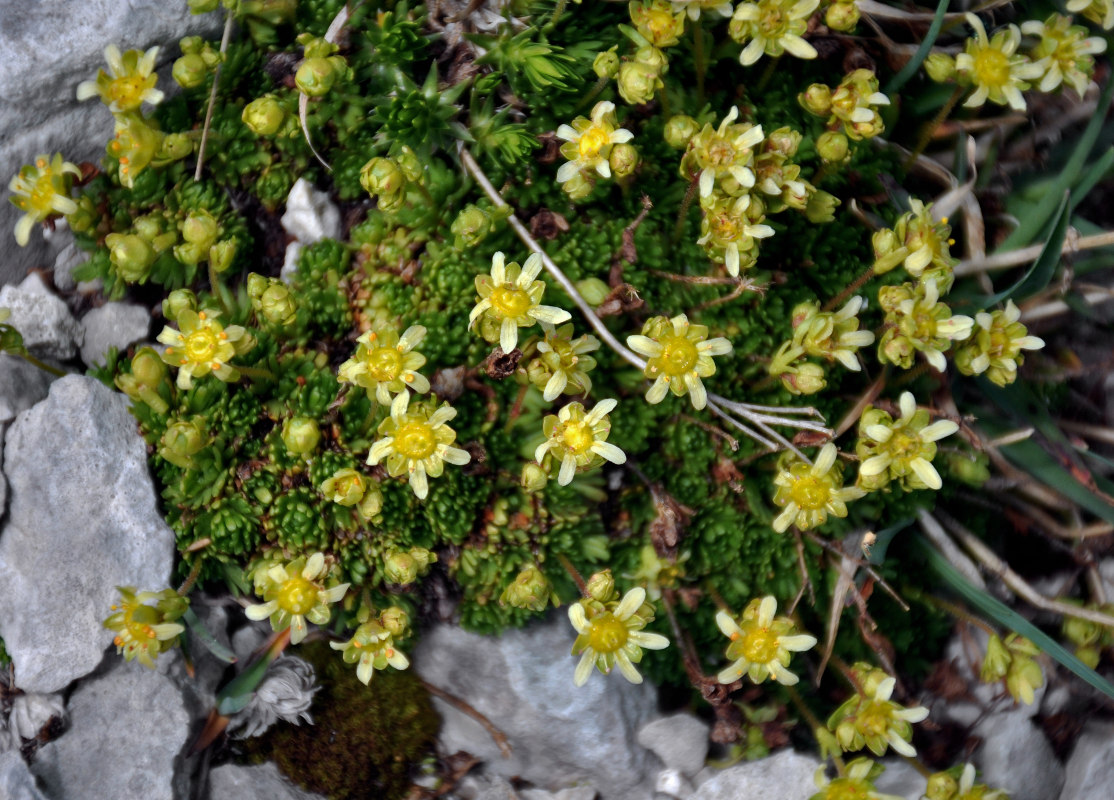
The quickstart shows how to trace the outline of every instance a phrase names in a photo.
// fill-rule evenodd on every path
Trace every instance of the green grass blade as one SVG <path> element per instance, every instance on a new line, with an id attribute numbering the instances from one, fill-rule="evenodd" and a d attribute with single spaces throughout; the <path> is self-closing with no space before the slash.
<path id="1" fill-rule="evenodd" d="M 988 308 L 1015 296 L 1022 298 L 1033 295 L 1048 286 L 1061 260 L 1062 250 L 1068 229 L 1071 215 L 1070 192 L 1064 191 L 1053 227 L 1037 259 L 1017 283 L 1001 292 L 986 298 L 981 302 Z"/>
<path id="2" fill-rule="evenodd" d="M 921 44 L 910 60 L 889 83 L 884 90 L 886 94 L 891 95 L 896 94 L 916 72 L 929 53 L 942 27 L 950 0 L 939 0 L 933 20 Z"/>
<path id="3" fill-rule="evenodd" d="M 923 549 L 928 563 L 941 579 L 969 605 L 994 622 L 1027 638 L 1056 661 L 1095 689 L 1114 699 L 1114 686 L 1093 670 L 1088 667 L 1073 654 L 1026 619 L 995 598 L 974 586 L 932 546 L 923 536 L 918 534 L 917 541 Z"/>
<path id="4" fill-rule="evenodd" d="M 192 609 L 187 609 L 183 617 L 190 629 L 213 655 L 220 660 L 230 664 L 236 663 L 237 659 L 233 652 L 218 642 L 214 636 Z"/>

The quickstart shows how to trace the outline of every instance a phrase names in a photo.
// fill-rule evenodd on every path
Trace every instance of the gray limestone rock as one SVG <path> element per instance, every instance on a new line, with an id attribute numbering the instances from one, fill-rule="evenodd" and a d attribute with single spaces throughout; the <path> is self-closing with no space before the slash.
<path id="1" fill-rule="evenodd" d="M 0 424 L 11 422 L 21 412 L 31 407 L 46 397 L 51 384 L 57 377 L 19 357 L 0 352 Z"/>
<path id="2" fill-rule="evenodd" d="M 1059 800 L 1090 800 L 1108 795 L 1114 786 L 1114 724 L 1093 722 L 1084 728 L 1066 764 L 1066 776 Z"/>
<path id="3" fill-rule="evenodd" d="M 15 735 L 23 739 L 32 739 L 55 717 L 62 717 L 64 713 L 64 703 L 61 694 L 21 693 L 12 698 L 12 705 L 8 723 L 9 730 Z"/>
<path id="4" fill-rule="evenodd" d="M 700 771 L 707 757 L 709 726 L 691 714 L 681 713 L 657 719 L 644 726 L 639 730 L 637 739 L 639 744 L 653 752 L 660 758 L 667 768 L 678 770 L 685 775 L 691 777 Z"/>
<path id="5" fill-rule="evenodd" d="M 146 338 L 149 332 L 151 320 L 150 314 L 146 308 L 136 305 L 114 302 L 110 302 L 89 311 L 80 321 L 83 332 L 81 351 L 82 362 L 90 366 L 104 362 L 104 355 L 110 347 L 115 347 L 122 351 L 132 344 Z"/>
<path id="6" fill-rule="evenodd" d="M 0 288 L 0 307 L 8 308 L 12 313 L 7 322 L 15 327 L 22 335 L 24 345 L 31 354 L 40 358 L 67 360 L 75 355 L 80 331 L 78 324 L 63 301 L 47 288 L 37 273 L 32 273 L 18 286 L 7 285 Z"/>
<path id="7" fill-rule="evenodd" d="M 2 457 L 3 451 L 5 434 L 7 426 L 6 423 L 0 422 L 0 522 L 1 524 L 6 512 L 8 490 L 7 481 L 3 472 L 3 461 Z"/>
<path id="8" fill-rule="evenodd" d="M 17 750 L 0 751 L 0 798 L 7 800 L 47 800 L 37 786 L 33 775 Z"/>
<path id="9" fill-rule="evenodd" d="M 720 772 L 706 782 L 691 796 L 690 800 L 739 800 L 743 798 L 760 798 L 764 800 L 806 800 L 816 792 L 814 775 L 820 763 L 811 757 L 802 755 L 790 750 L 784 750 L 777 754 L 761 760 L 732 766 Z"/>
<path id="10" fill-rule="evenodd" d="M 1058 796 L 1065 781 L 1065 771 L 1041 729 L 1032 722 L 1030 709 L 1024 707 L 1010 711 L 992 715 L 974 729 L 974 734 L 983 739 L 983 745 L 975 755 L 974 761 L 982 772 L 980 781 L 991 787 L 1007 790 L 1013 800 L 1047 800 Z"/>
<path id="11" fill-rule="evenodd" d="M 10 488 L 8 516 L 0 540 L 0 632 L 16 666 L 16 684 L 26 691 L 55 692 L 96 668 L 113 635 L 101 625 L 117 598 L 116 585 L 131 585 L 146 591 L 167 586 L 173 561 L 174 537 L 157 510 L 154 488 L 147 471 L 146 448 L 127 409 L 127 400 L 91 377 L 68 376 L 53 383 L 47 399 L 19 416 L 6 433 L 4 465 Z"/>
<path id="12" fill-rule="evenodd" d="M 927 783 L 925 778 L 911 764 L 895 757 L 886 759 L 883 763 L 885 771 L 873 782 L 878 792 L 906 798 L 906 800 L 920 800 L 925 791 Z"/>
<path id="13" fill-rule="evenodd" d="M 320 796 L 297 787 L 284 778 L 274 763 L 269 762 L 261 765 L 245 766 L 233 764 L 226 764 L 212 770 L 209 779 L 209 792 L 202 795 L 212 800 L 318 800 Z"/>
<path id="14" fill-rule="evenodd" d="M 143 798 L 147 800 L 174 800 L 175 762 L 190 738 L 190 719 L 184 707 L 181 694 L 169 676 L 110 655 L 114 661 L 105 673 L 80 683 L 70 698 L 67 709 L 70 723 L 63 735 L 40 749 L 32 768 L 54 800 L 103 800 L 107 798 Z"/>
<path id="15" fill-rule="evenodd" d="M 485 760 L 488 772 L 508 777 L 519 776 L 549 791 L 577 783 L 594 785 L 606 800 L 647 797 L 653 776 L 649 753 L 635 744 L 636 732 L 654 713 L 656 700 L 652 686 L 628 684 L 619 674 L 593 674 L 582 688 L 572 684 L 576 660 L 569 655 L 574 633 L 565 619 L 555 616 L 550 621 L 494 637 L 479 636 L 444 624 L 425 633 L 411 661 L 422 678 L 464 700 L 490 719 L 508 737 L 514 753 L 505 759 L 486 731 L 475 720 L 435 698 L 435 704 L 444 721 L 440 741 L 446 751 L 465 750 Z"/>
<path id="16" fill-rule="evenodd" d="M 72 0 L 40 0 L 34 3 L 0 0 L 0 147 L 0 177 L 5 183 L 24 165 L 39 155 L 61 152 L 70 162 L 99 161 L 113 129 L 112 115 L 99 100 L 77 101 L 75 93 L 79 82 L 95 78 L 98 69 L 106 67 L 103 52 L 107 44 L 114 43 L 122 50 L 162 45 L 158 60 L 162 68 L 158 87 L 168 93 L 175 86 L 165 70 L 178 54 L 173 42 L 190 33 L 220 38 L 221 20 L 220 14 L 191 15 L 185 2 L 165 2 L 161 0 L 89 0 L 76 5 Z M 16 247 L 11 233 L 21 213 L 6 201 L 0 207 L 0 238 L 4 243 L 0 265 L 0 284 L 20 280 L 28 268 L 52 264 L 51 246 L 34 230 L 27 248 Z"/>
<path id="17" fill-rule="evenodd" d="M 286 210 L 281 219 L 281 223 L 286 231 L 303 245 L 312 244 L 324 238 L 337 238 L 341 231 L 339 210 L 326 193 L 318 190 L 307 179 L 299 178 L 291 189 L 286 202 Z"/>

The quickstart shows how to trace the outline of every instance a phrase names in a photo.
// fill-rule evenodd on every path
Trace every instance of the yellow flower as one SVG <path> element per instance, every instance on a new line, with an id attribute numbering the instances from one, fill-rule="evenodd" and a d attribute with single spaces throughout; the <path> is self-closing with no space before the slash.
<path id="1" fill-rule="evenodd" d="M 242 327 L 233 325 L 225 328 L 218 322 L 216 313 L 198 312 L 187 309 L 178 314 L 179 331 L 166 326 L 156 339 L 168 346 L 161 357 L 169 365 L 178 367 L 177 386 L 185 391 L 192 387 L 192 379 L 203 377 L 211 372 L 222 381 L 229 382 L 239 380 L 239 372 L 228 363 L 235 355 L 244 353 L 254 344 L 254 340 Z"/>
<path id="2" fill-rule="evenodd" d="M 1021 40 L 1021 33 L 1017 26 L 1012 24 L 996 32 L 993 38 L 988 38 L 983 22 L 972 13 L 966 13 L 966 20 L 975 32 L 975 37 L 967 40 L 964 53 L 957 54 L 955 62 L 957 79 L 962 83 L 976 86 L 976 91 L 963 103 L 967 107 L 980 107 L 988 100 L 999 105 L 1008 105 L 1016 111 L 1024 111 L 1026 107 L 1022 92 L 1030 88 L 1028 81 L 1041 77 L 1045 69 L 1039 64 L 1034 64 L 1025 56 L 1017 53 Z"/>
<path id="3" fill-rule="evenodd" d="M 816 49 L 800 36 L 806 31 L 809 18 L 819 5 L 820 0 L 759 0 L 755 2 L 741 3 L 736 7 L 729 26 L 729 35 L 740 44 L 749 41 L 740 54 L 740 63 L 745 66 L 753 65 L 763 54 L 778 57 L 787 51 L 800 59 L 813 59 L 817 57 Z"/>
<path id="4" fill-rule="evenodd" d="M 331 613 L 328 605 L 341 601 L 349 587 L 347 583 L 326 588 L 325 581 L 328 574 L 324 555 L 318 551 L 307 559 L 299 558 L 284 566 L 271 562 L 262 564 L 254 577 L 255 591 L 263 597 L 265 603 L 246 606 L 245 613 L 249 619 L 258 621 L 269 617 L 273 630 L 280 631 L 291 628 L 290 642 L 294 644 L 301 642 L 307 634 L 306 620 L 319 626 L 328 623 Z"/>
<path id="5" fill-rule="evenodd" d="M 9 190 L 14 194 L 9 200 L 24 214 L 15 226 L 15 237 L 18 244 L 23 247 L 28 243 L 32 227 L 56 214 L 71 214 L 77 211 L 78 205 L 69 197 L 72 184 L 72 176 L 81 176 L 81 171 L 77 166 L 63 160 L 62 154 L 56 154 L 51 158 L 44 154 L 36 157 L 34 165 L 24 165 L 9 183 Z"/>
<path id="6" fill-rule="evenodd" d="M 702 220 L 702 235 L 697 241 L 714 260 L 724 264 L 729 275 L 737 278 L 742 268 L 752 266 L 757 259 L 758 239 L 767 238 L 774 234 L 773 228 L 760 222 L 764 219 L 761 203 L 752 200 L 751 194 L 743 194 L 736 198 L 713 195 L 706 199 L 711 203 L 702 202 L 704 213 Z"/>
<path id="7" fill-rule="evenodd" d="M 531 381 L 543 390 L 543 399 L 550 403 L 563 393 L 588 395 L 593 382 L 587 373 L 597 365 L 595 359 L 586 354 L 600 349 L 600 341 L 593 336 L 585 334 L 573 341 L 572 336 L 573 328 L 571 324 L 555 329 L 544 322 L 545 339 L 537 344 L 539 355 L 530 365 L 528 372 Z"/>
<path id="8" fill-rule="evenodd" d="M 733 123 L 740 113 L 734 105 L 716 129 L 707 124 L 689 140 L 687 151 L 682 159 L 680 170 L 682 177 L 689 179 L 694 172 L 699 174 L 700 198 L 709 197 L 717 180 L 721 183 L 721 188 L 729 195 L 739 195 L 755 185 L 755 175 L 751 168 L 754 158 L 753 149 L 762 141 L 764 134 L 761 126 L 747 123 Z"/>
<path id="9" fill-rule="evenodd" d="M 627 129 L 617 127 L 614 104 L 609 101 L 600 101 L 593 107 L 590 118 L 576 117 L 571 125 L 563 124 L 556 129 L 556 136 L 566 142 L 560 149 L 563 156 L 570 160 L 559 168 L 556 179 L 560 183 L 565 183 L 582 171 L 594 171 L 603 178 L 611 177 L 609 157 L 613 145 L 629 142 L 634 135 Z"/>
<path id="10" fill-rule="evenodd" d="M 730 17 L 732 13 L 732 3 L 725 0 L 670 0 L 674 10 L 686 12 L 689 18 L 694 21 L 700 18 L 703 11 L 713 12 L 720 17 Z"/>
<path id="11" fill-rule="evenodd" d="M 165 589 L 159 592 L 136 592 L 135 587 L 116 587 L 121 596 L 121 604 L 110 607 L 116 612 L 104 621 L 103 626 L 117 633 L 112 641 L 128 662 L 137 658 L 141 664 L 154 669 L 154 658 L 171 647 L 185 628 L 176 622 L 186 611 L 189 604 L 188 599 L 180 596 L 172 589 Z"/>
<path id="12" fill-rule="evenodd" d="M 801 353 L 823 358 L 829 361 L 837 360 L 849 370 L 858 372 L 862 369 L 856 354 L 859 348 L 871 345 L 875 338 L 873 332 L 859 330 L 858 313 L 866 302 L 860 297 L 852 297 L 838 312 L 821 312 L 817 302 L 802 303 L 793 309 L 793 331 L 792 346 L 800 349 Z"/>
<path id="13" fill-rule="evenodd" d="M 919 351 L 934 369 L 943 372 L 947 365 L 944 353 L 951 345 L 951 341 L 962 341 L 970 336 L 974 320 L 966 315 L 952 315 L 949 306 L 939 302 L 939 293 L 936 280 L 932 277 L 923 280 L 915 286 L 909 284 L 883 287 L 878 294 L 879 304 L 885 312 L 886 329 L 879 343 L 878 353 L 879 361 L 892 363 L 904 369 L 912 368 L 915 353 Z"/>
<path id="14" fill-rule="evenodd" d="M 367 686 L 376 670 L 383 670 L 389 665 L 399 670 L 405 670 L 409 665 L 409 661 L 394 643 L 392 634 L 377 621 L 369 621 L 359 626 L 347 643 L 329 642 L 332 649 L 343 651 L 342 656 L 345 663 L 358 662 L 356 673 L 358 679 Z"/>
<path id="15" fill-rule="evenodd" d="M 792 653 L 805 651 L 815 646 L 817 639 L 810 635 L 796 633 L 796 624 L 787 617 L 775 617 L 777 604 L 773 595 L 750 601 L 739 620 L 721 609 L 716 616 L 717 627 L 731 640 L 725 655 L 734 662 L 718 674 L 717 678 L 721 684 L 730 684 L 740 679 L 746 673 L 755 684 L 763 682 L 770 677 L 787 686 L 795 685 L 799 678 L 787 669 Z"/>
<path id="16" fill-rule="evenodd" d="M 828 720 L 827 727 L 833 732 L 844 751 L 849 752 L 860 750 L 866 747 L 877 756 L 882 756 L 888 747 L 905 757 L 915 757 L 916 751 L 909 742 L 912 737 L 912 723 L 921 722 L 929 716 L 928 708 L 922 707 L 905 708 L 890 699 L 896 683 L 895 678 L 865 664 L 857 664 L 854 669 L 863 693 L 854 695 L 836 710 Z"/>
<path id="17" fill-rule="evenodd" d="M 103 70 L 99 70 L 96 80 L 82 82 L 77 88 L 77 100 L 82 101 L 98 95 L 113 114 L 138 110 L 144 102 L 155 105 L 161 102 L 164 96 L 162 92 L 154 88 L 158 80 L 154 70 L 159 48 L 154 47 L 142 53 L 138 50 L 128 50 L 122 56 L 116 44 L 111 44 L 103 51 L 111 72 L 111 76 Z"/>
<path id="18" fill-rule="evenodd" d="M 726 355 L 734 352 L 731 343 L 723 337 L 707 338 L 708 328 L 702 325 L 690 325 L 686 315 L 682 314 L 669 319 L 662 316 L 652 318 L 645 323 L 641 334 L 628 337 L 627 344 L 631 349 L 647 358 L 644 375 L 655 381 L 645 395 L 648 403 L 655 404 L 661 402 L 669 390 L 678 396 L 688 393 L 695 409 L 703 409 L 707 402 L 707 394 L 701 378 L 710 376 L 716 372 L 713 356 Z"/>
<path id="19" fill-rule="evenodd" d="M 115 116 L 115 136 L 106 144 L 106 153 L 119 161 L 118 173 L 120 182 L 125 187 L 133 187 L 135 178 L 146 168 L 154 164 L 164 141 L 164 136 L 155 126 L 155 124 L 136 113 L 126 113 Z"/>
<path id="20" fill-rule="evenodd" d="M 912 394 L 904 391 L 899 400 L 901 415 L 896 421 L 885 411 L 868 406 L 860 419 L 856 452 L 860 460 L 858 485 L 872 491 L 883 487 L 893 480 L 899 480 L 906 490 L 930 488 L 939 491 L 942 481 L 932 462 L 937 450 L 935 442 L 956 432 L 959 426 L 952 420 L 942 420 L 929 424 L 928 411 L 918 408 Z"/>
<path id="21" fill-rule="evenodd" d="M 846 502 L 861 498 L 866 492 L 855 486 L 843 488 L 842 469 L 838 462 L 836 445 L 830 442 L 822 447 L 813 465 L 809 465 L 790 452 L 783 453 L 779 461 L 779 471 L 774 482 L 777 488 L 773 499 L 775 504 L 785 508 L 771 524 L 775 531 L 782 533 L 794 524 L 802 530 L 809 530 L 825 523 L 829 514 L 842 518 L 847 516 Z"/>
<path id="22" fill-rule="evenodd" d="M 443 472 L 444 464 L 464 465 L 470 461 L 470 453 L 452 445 L 456 438 L 456 432 L 445 423 L 456 417 L 456 410 L 446 403 L 432 411 L 430 404 L 420 403 L 409 409 L 409 393 L 404 392 L 397 395 L 391 405 L 390 416 L 379 425 L 378 432 L 384 437 L 374 443 L 370 449 L 367 460 L 368 465 L 376 465 L 385 459 L 388 472 L 394 478 L 405 473 L 409 474 L 409 485 L 419 499 L 426 499 L 428 492 L 427 477 L 439 477 Z"/>
<path id="23" fill-rule="evenodd" d="M 543 433 L 548 439 L 535 450 L 535 460 L 544 467 L 544 460 L 550 455 L 560 462 L 558 483 L 563 486 L 569 484 L 577 471 L 584 471 L 599 465 L 604 460 L 617 464 L 624 464 L 627 456 L 616 446 L 606 442 L 610 429 L 609 413 L 618 405 L 615 399 L 604 399 L 597 404 L 588 414 L 581 403 L 573 402 L 560 409 L 557 415 L 547 415 L 543 422 Z"/>
<path id="24" fill-rule="evenodd" d="M 976 328 L 974 334 L 955 354 L 955 363 L 961 373 L 969 375 L 987 374 L 988 379 L 1001 387 L 1015 382 L 1018 367 L 1024 360 L 1021 350 L 1037 350 L 1044 346 L 1044 341 L 1038 337 L 1027 335 L 1027 328 L 1019 322 L 1020 311 L 1010 299 L 1004 309 L 991 312 L 980 312 L 975 315 Z"/>
<path id="25" fill-rule="evenodd" d="M 1068 0 L 1065 7 L 1069 12 L 1079 13 L 1107 30 L 1114 28 L 1114 0 Z"/>
<path id="26" fill-rule="evenodd" d="M 883 766 L 865 758 L 860 758 L 847 763 L 844 774 L 834 779 L 829 779 L 826 774 L 826 765 L 818 768 L 814 775 L 814 781 L 819 791 L 810 797 L 809 800 L 903 800 L 898 796 L 879 793 L 875 788 L 873 782 L 884 770 Z"/>
<path id="27" fill-rule="evenodd" d="M 642 678 L 634 665 L 641 661 L 643 648 L 657 650 L 666 648 L 670 642 L 663 635 L 641 630 L 654 619 L 652 608 L 646 602 L 646 591 L 637 587 L 628 591 L 620 601 L 601 602 L 594 599 L 583 599 L 569 606 L 569 618 L 578 635 L 572 649 L 572 654 L 581 656 L 574 674 L 574 685 L 581 686 L 586 682 L 594 666 L 605 674 L 609 674 L 613 667 L 618 666 L 621 673 L 630 682 L 636 684 L 642 683 Z"/>
<path id="28" fill-rule="evenodd" d="M 498 342 L 504 353 L 510 353 L 518 345 L 518 327 L 529 327 L 539 321 L 557 325 L 571 320 L 569 312 L 558 308 L 539 304 L 546 286 L 544 282 L 536 279 L 543 266 L 540 254 L 533 253 L 521 267 L 516 261 L 506 265 L 503 252 L 496 252 L 493 257 L 490 274 L 477 276 L 474 283 L 480 298 L 469 316 L 469 328 L 480 319 L 480 333 L 489 342 Z"/>
<path id="29" fill-rule="evenodd" d="M 1099 37 L 1086 37 L 1087 29 L 1073 24 L 1073 18 L 1053 13 L 1046 21 L 1028 20 L 1021 25 L 1021 33 L 1039 36 L 1040 40 L 1029 56 L 1046 70 L 1038 86 L 1041 92 L 1052 92 L 1064 82 L 1073 87 L 1082 100 L 1094 71 L 1095 65 L 1093 55 L 1107 51 L 1107 42 Z"/>
<path id="30" fill-rule="evenodd" d="M 382 405 L 391 405 L 391 393 L 406 392 L 407 385 L 419 393 L 426 393 L 431 388 L 428 380 L 416 371 L 426 363 L 426 358 L 414 350 L 426 335 L 426 327 L 415 325 L 408 328 L 401 337 L 391 328 L 374 329 L 366 332 L 357 339 L 357 349 L 354 355 L 339 367 L 338 376 L 341 381 L 356 384 L 366 389 L 369 397 L 373 396 Z"/>
<path id="31" fill-rule="evenodd" d="M 631 19 L 640 34 L 654 46 L 660 48 L 676 45 L 684 31 L 685 12 L 672 8 L 668 0 L 644 0 L 640 2 L 630 2 L 629 9 Z"/>

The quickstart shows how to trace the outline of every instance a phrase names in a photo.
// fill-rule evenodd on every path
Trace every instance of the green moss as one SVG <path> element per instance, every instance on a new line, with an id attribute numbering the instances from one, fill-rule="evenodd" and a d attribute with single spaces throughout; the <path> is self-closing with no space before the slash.
<path id="1" fill-rule="evenodd" d="M 282 722 L 262 737 L 245 741 L 245 755 L 251 763 L 274 761 L 285 775 L 302 787 L 334 800 L 392 800 L 406 796 L 413 766 L 430 752 L 440 721 L 420 680 L 410 672 L 389 670 L 376 673 L 367 687 L 356 678 L 354 666 L 345 664 L 325 642 L 315 642 L 300 647 L 297 654 L 314 665 L 319 686 L 310 709 L 314 724 L 294 725 Z"/>

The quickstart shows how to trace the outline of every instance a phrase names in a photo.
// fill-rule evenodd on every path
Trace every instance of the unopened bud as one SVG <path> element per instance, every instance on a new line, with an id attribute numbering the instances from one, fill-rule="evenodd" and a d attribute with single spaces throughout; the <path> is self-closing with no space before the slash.
<path id="1" fill-rule="evenodd" d="M 615 583 L 610 568 L 591 575 L 587 583 L 587 592 L 591 598 L 605 604 L 616 597 Z"/>
<path id="2" fill-rule="evenodd" d="M 827 131 L 817 139 L 816 148 L 823 161 L 831 163 L 838 163 L 843 161 L 848 157 L 850 148 L 847 136 L 839 132 Z"/>
<path id="3" fill-rule="evenodd" d="M 186 289 L 175 289 L 162 301 L 162 308 L 163 316 L 168 320 L 177 321 L 181 313 L 185 311 L 196 311 L 198 307 L 197 298 L 193 291 Z"/>
<path id="4" fill-rule="evenodd" d="M 391 606 L 384 610 L 379 617 L 379 624 L 395 638 L 402 638 L 408 633 L 410 625 L 410 619 L 408 613 L 403 609 L 397 606 Z"/>
<path id="5" fill-rule="evenodd" d="M 687 115 L 674 115 L 668 119 L 663 132 L 663 136 L 667 144 L 672 148 L 679 150 L 685 149 L 692 137 L 698 132 L 700 128 L 696 120 Z"/>
<path id="6" fill-rule="evenodd" d="M 531 564 L 526 567 L 516 576 L 515 580 L 504 589 L 499 598 L 500 605 L 538 612 L 544 611 L 548 605 L 552 590 L 548 580 L 535 564 Z"/>
<path id="7" fill-rule="evenodd" d="M 179 420 L 169 425 L 160 440 L 159 455 L 165 460 L 183 469 L 189 469 L 193 464 L 192 457 L 208 445 L 208 436 L 203 424 L 202 418 L 196 417 L 189 420 Z"/>
<path id="8" fill-rule="evenodd" d="M 201 86 L 209 75 L 209 69 L 201 55 L 197 53 L 188 53 L 175 60 L 172 69 L 172 77 L 182 88 L 191 89 Z"/>
<path id="9" fill-rule="evenodd" d="M 528 462 L 523 468 L 520 482 L 523 488 L 530 492 L 536 492 L 544 489 L 548 481 L 548 477 L 545 470 L 539 465 L 533 462 Z"/>
<path id="10" fill-rule="evenodd" d="M 609 164 L 613 176 L 618 179 L 627 177 L 633 173 L 639 164 L 640 159 L 637 149 L 630 143 L 620 143 L 614 145 L 609 156 Z"/>
<path id="11" fill-rule="evenodd" d="M 287 450 L 293 454 L 304 455 L 314 451 L 320 439 L 320 432 L 316 421 L 307 417 L 297 416 L 284 421 L 281 437 Z"/>
<path id="12" fill-rule="evenodd" d="M 856 3 L 852 2 L 833 2 L 828 8 L 825 15 L 825 24 L 834 31 L 849 32 L 855 28 L 860 18 L 860 13 Z"/>
<path id="13" fill-rule="evenodd" d="M 129 283 L 140 283 L 145 281 L 148 275 L 156 254 L 151 245 L 140 236 L 133 234 L 119 234 L 113 233 L 106 236 L 105 242 L 109 249 L 110 260 L 120 278 Z"/>
<path id="14" fill-rule="evenodd" d="M 604 303 L 611 294 L 611 290 L 607 283 L 598 278 L 590 277 L 576 282 L 575 286 L 577 290 L 587 303 L 593 307 L 596 307 Z"/>
<path id="15" fill-rule="evenodd" d="M 609 79 L 615 77 L 619 70 L 620 65 L 620 61 L 616 51 L 616 46 L 606 51 L 600 52 L 595 58 L 593 64 L 593 69 L 598 78 L 605 79 Z"/>
<path id="16" fill-rule="evenodd" d="M 295 84 L 299 91 L 311 97 L 318 97 L 326 95 L 334 84 L 337 76 L 333 65 L 328 58 L 318 57 L 305 59 L 298 68 L 295 75 Z"/>
<path id="17" fill-rule="evenodd" d="M 244 107 L 241 117 L 243 122 L 255 135 L 266 137 L 272 136 L 280 130 L 285 118 L 285 112 L 280 103 L 269 94 L 252 101 Z"/>
<path id="18" fill-rule="evenodd" d="M 924 63 L 924 69 L 932 81 L 940 83 L 950 82 L 954 79 L 956 71 L 955 59 L 951 56 L 945 53 L 939 52 L 934 52 L 927 57 Z"/>
<path id="19" fill-rule="evenodd" d="M 806 91 L 798 96 L 799 103 L 809 112 L 820 117 L 827 117 L 831 111 L 831 90 L 827 85 L 816 83 L 809 86 Z"/>

